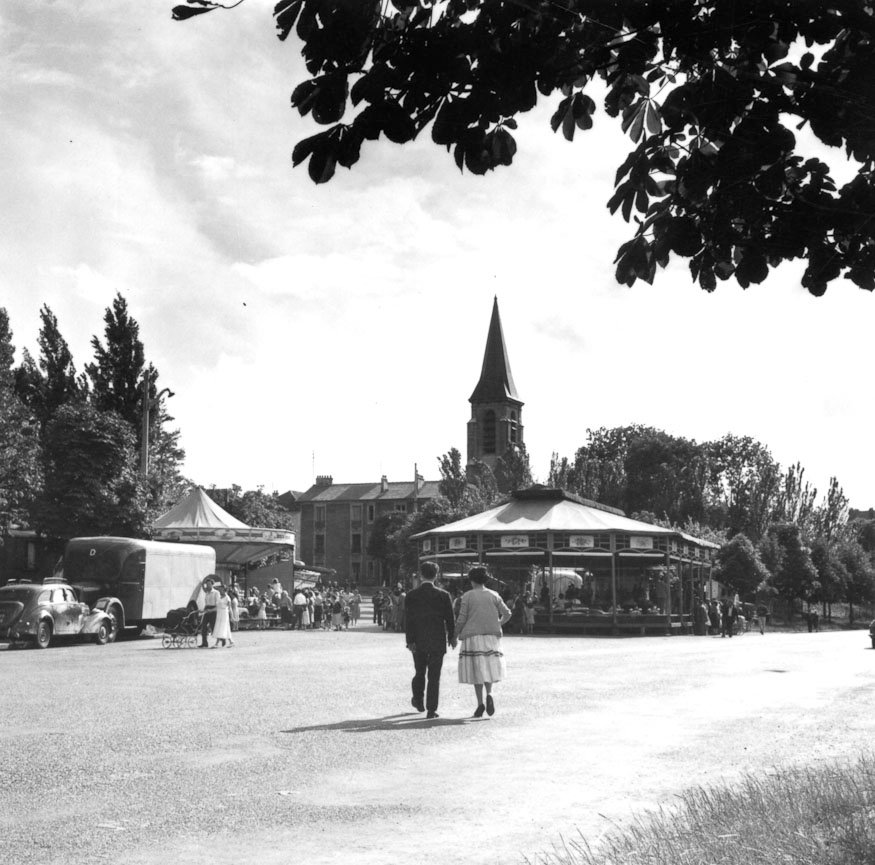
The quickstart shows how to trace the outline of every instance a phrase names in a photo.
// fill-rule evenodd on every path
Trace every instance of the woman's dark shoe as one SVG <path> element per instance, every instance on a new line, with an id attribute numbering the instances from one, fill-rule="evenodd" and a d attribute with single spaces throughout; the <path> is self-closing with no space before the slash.
<path id="1" fill-rule="evenodd" d="M 494 701 L 491 695 L 488 695 L 486 699 L 486 711 L 489 716 L 493 715 L 495 711 Z"/>
<path id="2" fill-rule="evenodd" d="M 482 717 L 486 708 L 484 704 L 480 704 L 475 710 L 473 717 L 478 718 Z"/>

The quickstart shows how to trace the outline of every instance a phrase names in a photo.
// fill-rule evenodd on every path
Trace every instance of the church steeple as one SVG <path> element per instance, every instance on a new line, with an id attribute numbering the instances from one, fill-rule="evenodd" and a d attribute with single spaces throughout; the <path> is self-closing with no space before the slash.
<path id="1" fill-rule="evenodd" d="M 482 367 L 480 379 L 469 400 L 472 404 L 476 402 L 494 402 L 508 400 L 519 401 L 513 380 L 508 359 L 496 295 L 494 302 Z"/>
<path id="2" fill-rule="evenodd" d="M 523 402 L 519 399 L 511 372 L 499 312 L 497 297 L 495 297 L 480 378 L 469 400 L 472 407 L 471 419 L 468 423 L 468 464 L 478 459 L 493 468 L 497 459 L 507 451 L 523 444 L 523 428 L 521 417 Z"/>

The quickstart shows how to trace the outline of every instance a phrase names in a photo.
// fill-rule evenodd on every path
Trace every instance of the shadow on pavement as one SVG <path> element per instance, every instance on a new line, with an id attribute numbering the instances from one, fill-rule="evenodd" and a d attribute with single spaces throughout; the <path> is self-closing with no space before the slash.
<path id="1" fill-rule="evenodd" d="M 413 730 L 447 726 L 460 726 L 488 719 L 462 718 L 442 718 L 429 719 L 418 713 L 405 713 L 372 719 L 349 720 L 326 724 L 298 727 L 281 731 L 282 733 L 293 734 L 316 731 L 329 731 L 336 730 L 354 733 L 363 733 L 381 731 L 396 731 Z"/>

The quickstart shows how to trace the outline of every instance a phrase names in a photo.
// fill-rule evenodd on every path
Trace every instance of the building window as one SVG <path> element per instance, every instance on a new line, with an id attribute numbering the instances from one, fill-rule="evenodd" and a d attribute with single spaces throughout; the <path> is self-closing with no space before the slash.
<path id="1" fill-rule="evenodd" d="M 374 561 L 370 560 L 367 563 L 367 573 L 369 582 L 373 581 L 375 574 L 375 569 L 374 565 L 375 565 Z"/>
<path id="2" fill-rule="evenodd" d="M 361 573 L 361 563 L 357 562 L 353 562 L 351 568 L 352 566 L 352 578 L 354 583 L 358 583 L 360 581 Z"/>
<path id="3" fill-rule="evenodd" d="M 407 503 L 405 502 L 395 503 L 394 509 L 396 512 L 403 513 L 407 514 Z"/>
<path id="4" fill-rule="evenodd" d="M 314 554 L 317 556 L 324 556 L 325 552 L 325 535 L 320 533 L 315 535 L 314 542 Z"/>
<path id="5" fill-rule="evenodd" d="M 361 522 L 362 518 L 362 504 L 352 504 L 350 507 L 350 518 L 352 522 Z"/>
<path id="6" fill-rule="evenodd" d="M 373 523 L 375 519 L 375 505 L 369 504 L 367 507 L 367 519 L 368 523 Z"/>
<path id="7" fill-rule="evenodd" d="M 496 416 L 494 411 L 490 409 L 484 412 L 482 421 L 483 427 L 482 439 L 483 443 L 483 452 L 486 454 L 494 454 L 496 451 Z"/>
<path id="8" fill-rule="evenodd" d="M 518 440 L 517 419 L 517 413 L 512 410 L 510 417 L 510 424 L 509 429 L 510 441 L 512 445 L 516 444 Z"/>
<path id="9" fill-rule="evenodd" d="M 324 505 L 316 505 L 314 508 L 314 520 L 317 525 L 325 523 L 325 514 L 326 510 Z"/>
<path id="10" fill-rule="evenodd" d="M 351 536 L 351 552 L 354 554 L 361 554 L 362 550 L 362 535 L 359 533 L 353 533 Z"/>

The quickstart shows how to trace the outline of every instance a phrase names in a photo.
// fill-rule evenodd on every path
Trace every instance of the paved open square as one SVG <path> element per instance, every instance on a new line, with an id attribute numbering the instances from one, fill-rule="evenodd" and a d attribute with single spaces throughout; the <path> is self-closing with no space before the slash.
<path id="1" fill-rule="evenodd" d="M 677 791 L 781 764 L 815 764 L 870 751 L 875 731 L 875 657 L 865 631 L 809 634 L 748 634 L 732 639 L 673 637 L 630 638 L 505 637 L 508 679 L 496 687 L 496 715 L 475 721 L 472 688 L 456 684 L 454 651 L 445 660 L 439 719 L 428 721 L 409 705 L 412 664 L 401 635 L 379 632 L 369 625 L 350 632 L 243 632 L 230 650 L 163 649 L 160 639 L 142 639 L 101 647 L 79 643 L 38 650 L 0 650 L 0 683 L 3 695 L 0 861 L 43 865 L 112 862 L 140 865 L 163 863 L 394 863 L 439 865 L 521 863 L 580 829 L 591 839 L 643 808 L 669 804 Z"/>

